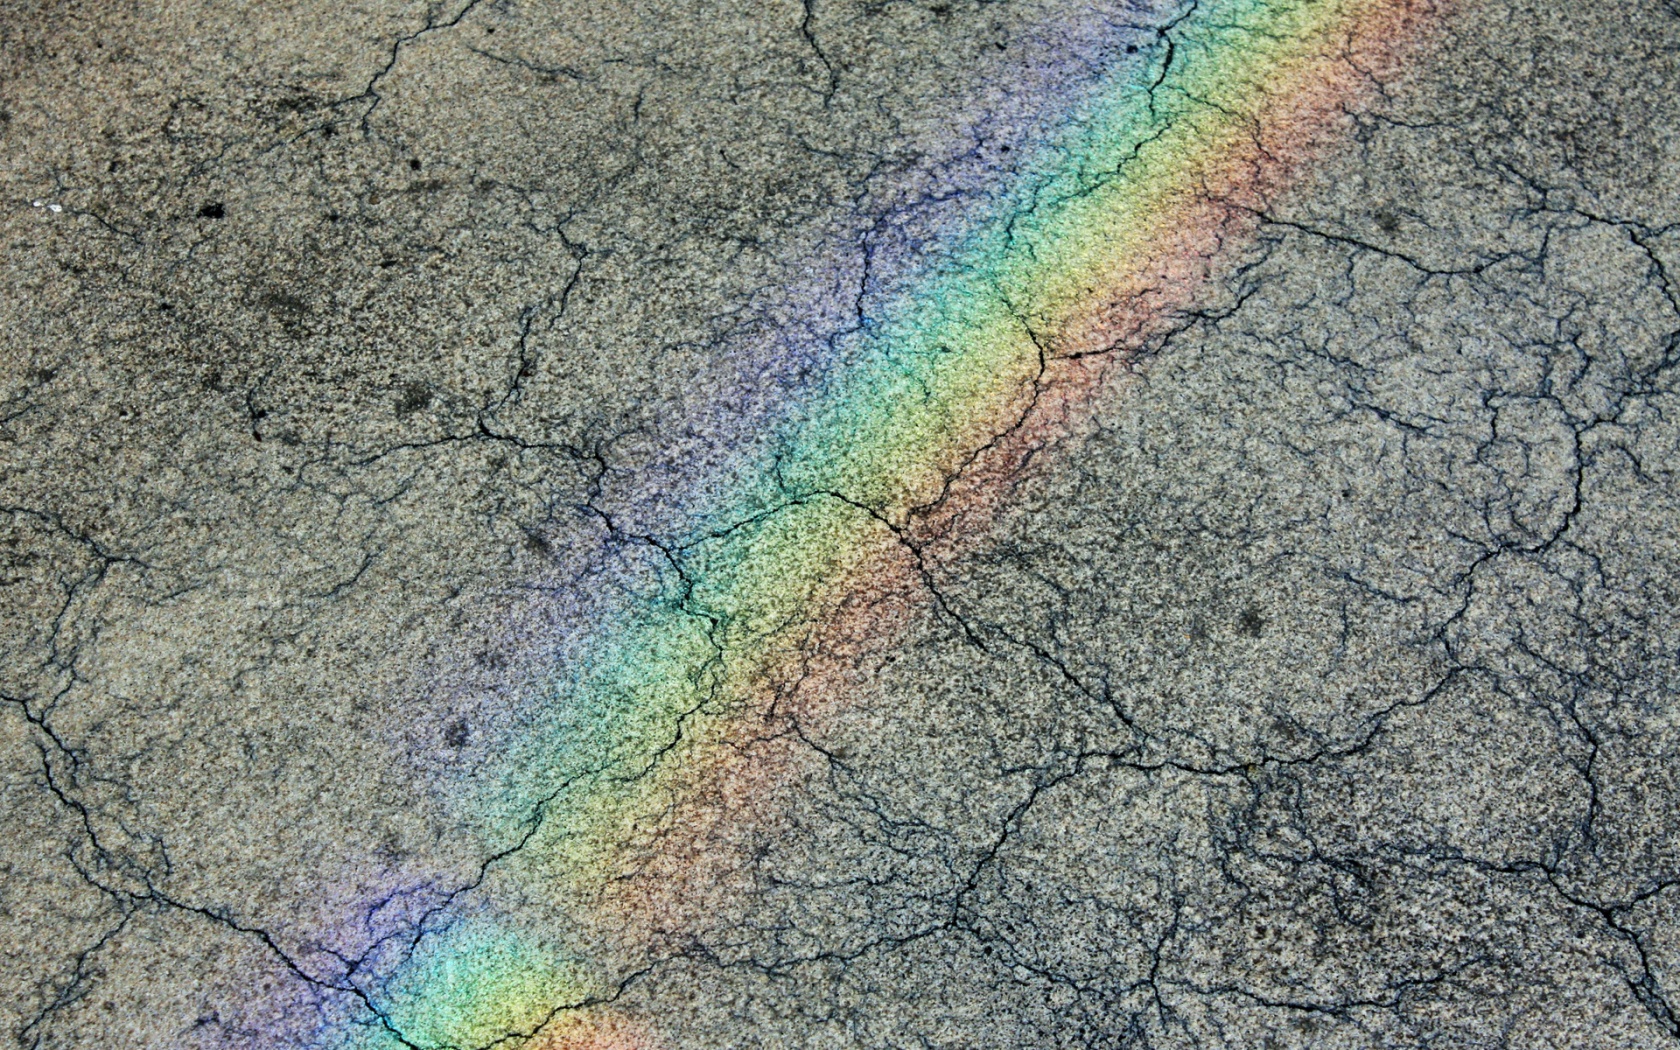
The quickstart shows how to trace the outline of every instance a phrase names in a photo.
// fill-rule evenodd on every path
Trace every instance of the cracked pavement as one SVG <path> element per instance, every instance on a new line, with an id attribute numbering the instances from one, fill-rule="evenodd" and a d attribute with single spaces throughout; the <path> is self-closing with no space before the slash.
<path id="1" fill-rule="evenodd" d="M 1607 5 L 1479 0 L 1443 5 L 1436 37 L 1349 113 L 1343 142 L 1264 206 L 1181 321 L 1127 359 L 1060 433 L 1016 468 L 986 521 L 818 491 L 721 518 L 710 495 L 784 407 L 820 388 L 822 352 L 868 335 L 876 312 L 988 207 L 1089 86 L 1121 64 L 1165 73 L 1195 4 L 1073 0 L 725 3 L 0 3 L 0 1023 L 19 1047 L 851 1047 L 1655 1047 L 1680 1045 L 1680 101 L 1680 9 L 1670 0 Z M 621 832 L 605 889 L 551 886 L 561 784 L 538 755 L 554 729 L 544 690 L 587 656 L 588 625 L 666 607 L 703 700 L 624 748 L 640 772 L 686 741 L 731 657 L 725 619 L 696 614 L 738 550 L 823 500 L 888 540 L 902 581 L 837 617 L 701 790 L 662 795 Z M 537 969 L 589 964 L 579 998 L 542 986 L 527 1013 L 412 1020 L 442 995 L 412 976 L 445 932 L 491 910 L 532 937 Z M 844 704 L 810 703 L 800 685 L 819 676 Z"/>

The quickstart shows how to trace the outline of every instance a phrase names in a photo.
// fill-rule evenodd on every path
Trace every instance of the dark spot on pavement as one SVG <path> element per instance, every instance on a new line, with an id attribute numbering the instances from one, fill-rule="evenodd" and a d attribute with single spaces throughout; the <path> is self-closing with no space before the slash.
<path id="1" fill-rule="evenodd" d="M 303 299 L 291 293 L 279 291 L 270 291 L 263 294 L 259 300 L 260 305 L 269 313 L 284 322 L 294 322 L 300 320 L 309 313 L 308 305 Z"/>
<path id="2" fill-rule="evenodd" d="M 446 727 L 444 734 L 444 741 L 447 746 L 453 749 L 460 749 L 468 743 L 470 736 L 470 729 L 465 719 L 457 718 Z"/>
<path id="3" fill-rule="evenodd" d="M 427 384 L 416 381 L 405 385 L 398 399 L 395 410 L 398 418 L 405 418 L 426 408 L 433 400 L 432 390 Z"/>

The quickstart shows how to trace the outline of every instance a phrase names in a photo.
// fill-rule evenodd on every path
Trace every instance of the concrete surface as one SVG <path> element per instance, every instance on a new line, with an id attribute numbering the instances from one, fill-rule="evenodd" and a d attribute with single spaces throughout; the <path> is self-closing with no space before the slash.
<path id="1" fill-rule="evenodd" d="M 547 910 L 486 863 L 514 819 L 449 795 L 526 732 L 540 687 L 577 657 L 566 641 L 645 571 L 618 536 L 681 536 L 695 513 L 677 499 L 805 382 L 784 352 L 847 326 L 855 295 L 915 269 L 908 248 L 866 275 L 858 239 L 909 202 L 947 200 L 954 216 L 996 176 L 978 149 L 1029 149 L 1059 118 L 1058 93 L 1158 42 L 1177 5 L 1109 2 L 512 3 L 6 2 L 0 27 L 0 1022 L 19 1047 L 329 1046 L 351 1034 L 430 1047 L 455 1040 L 372 1024 L 404 972 L 384 946 L 480 896 L 542 928 Z M 968 547 L 928 559 L 930 599 L 841 673 L 850 702 L 817 720 L 751 821 L 714 832 L 718 865 L 647 929 L 602 918 L 597 980 L 650 1046 L 1649 1047 L 1680 1045 L 1680 104 L 1680 10 L 1671 3 L 1466 2 L 1443 14 L 1443 33 L 1359 115 L 1355 136 L 1272 207 L 1191 322 L 1098 399 Z M 567 1046 L 562 1019 L 498 1045 Z"/>

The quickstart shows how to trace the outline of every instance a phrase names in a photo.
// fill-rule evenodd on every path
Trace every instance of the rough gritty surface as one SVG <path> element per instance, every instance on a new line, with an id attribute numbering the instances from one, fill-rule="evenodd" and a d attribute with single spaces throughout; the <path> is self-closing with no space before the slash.
<path id="1" fill-rule="evenodd" d="M 1029 479 L 979 550 L 937 568 L 942 602 L 856 674 L 856 702 L 828 722 L 747 851 L 757 859 L 658 969 L 625 985 L 621 1002 L 683 1046 L 1654 1047 L 1680 1043 L 1680 369 L 1680 11 L 1671 3 L 1486 2 L 1462 5 L 1438 45 L 1361 120 L 1357 141 L 1278 206 L 1199 322 L 1176 335 Z M 971 193 L 985 178 L 967 159 L 1034 131 L 987 92 L 1068 42 L 1056 25 L 1148 42 L 1163 11 L 1066 2 L 627 4 L 7 3 L 0 8 L 0 1022 L 20 1047 L 215 1047 L 309 1042 L 318 976 L 368 948 L 341 921 L 392 880 L 469 884 L 485 857 L 426 785 L 480 762 L 549 658 L 506 632 L 607 547 L 602 518 L 651 534 L 681 526 L 651 494 L 704 467 L 713 401 L 741 368 L 845 324 L 853 305 L 810 262 L 840 257 L 837 288 L 859 288 L 868 230 L 904 203 Z"/>

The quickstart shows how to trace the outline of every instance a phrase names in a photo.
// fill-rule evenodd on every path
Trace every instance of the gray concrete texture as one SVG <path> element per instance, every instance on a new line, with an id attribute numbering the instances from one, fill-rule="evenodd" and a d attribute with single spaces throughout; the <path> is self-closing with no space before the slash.
<path id="1" fill-rule="evenodd" d="M 973 160 L 980 143 L 1028 149 L 1057 115 L 1042 102 L 1183 13 L 1175 6 L 1093 2 L 467 3 L 3 2 L 0 19 L 0 1024 L 24 1048 L 317 1046 L 367 1005 L 325 987 L 383 935 L 354 922 L 388 886 L 474 886 L 498 831 L 440 797 L 527 725 L 531 693 L 566 661 L 564 623 L 602 601 L 584 584 L 626 557 L 584 505 L 643 535 L 679 534 L 687 512 L 659 495 L 697 483 L 718 449 L 799 386 L 782 351 L 849 323 L 862 234 L 905 202 L 978 193 L 996 174 Z M 716 848 L 747 858 L 659 941 L 605 948 L 615 1004 L 674 1047 L 1655 1047 L 1680 1042 L 1680 15 L 1672 0 L 1598 4 L 1485 0 L 1455 4 L 1436 43 L 1379 92 L 1346 145 L 1277 203 L 1194 320 L 1109 391 L 1016 491 L 984 538 L 931 571 L 940 595 L 865 660 L 756 825 Z M 764 388 L 721 423 L 714 406 L 761 372 Z"/>

